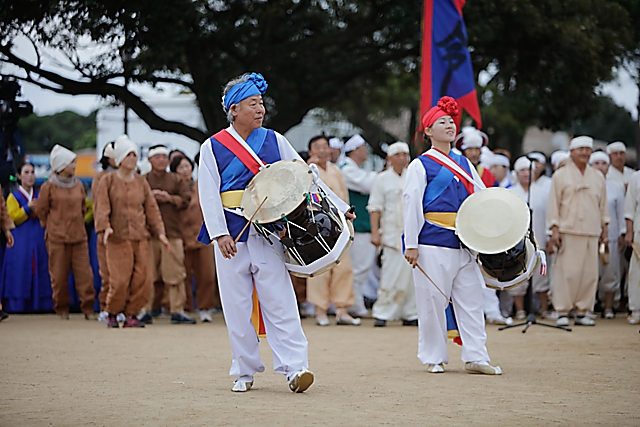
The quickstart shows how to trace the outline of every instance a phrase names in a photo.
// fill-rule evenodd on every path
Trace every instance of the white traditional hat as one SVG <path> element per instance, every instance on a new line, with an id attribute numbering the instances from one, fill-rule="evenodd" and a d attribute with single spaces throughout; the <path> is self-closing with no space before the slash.
<path id="1" fill-rule="evenodd" d="M 344 149 L 345 153 L 347 153 L 356 149 L 362 145 L 364 145 L 366 142 L 363 137 L 358 134 L 354 134 L 349 140 L 348 139 L 344 145 Z"/>
<path id="2" fill-rule="evenodd" d="M 532 163 L 527 157 L 523 156 L 519 158 L 515 162 L 514 166 L 514 170 L 517 172 L 523 169 L 529 169 Z"/>
<path id="3" fill-rule="evenodd" d="M 470 126 L 466 126 L 461 129 L 461 133 L 455 138 L 454 143 L 455 147 L 462 151 L 466 150 L 468 148 L 480 148 L 484 146 L 488 145 L 488 136 L 483 132 L 475 128 Z"/>
<path id="4" fill-rule="evenodd" d="M 51 168 L 54 173 L 59 173 L 72 163 L 78 156 L 72 151 L 60 145 L 56 144 L 52 149 L 50 155 L 50 164 Z"/>
<path id="5" fill-rule="evenodd" d="M 344 145 L 344 144 L 339 138 L 335 137 L 333 137 L 328 140 L 330 148 L 337 149 L 341 149 Z"/>
<path id="6" fill-rule="evenodd" d="M 527 155 L 529 158 L 534 160 L 542 164 L 546 164 L 546 157 L 543 153 L 539 152 L 532 152 Z"/>
<path id="7" fill-rule="evenodd" d="M 129 139 L 127 135 L 122 135 L 117 138 L 114 144 L 114 161 L 117 167 L 119 167 L 121 163 L 129 153 L 134 152 L 138 156 L 138 146 L 133 142 Z"/>
<path id="8" fill-rule="evenodd" d="M 597 151 L 592 153 L 589 160 L 589 164 L 591 164 L 595 162 L 596 161 L 604 161 L 608 164 L 610 164 L 610 162 L 609 155 L 603 151 Z"/>
<path id="9" fill-rule="evenodd" d="M 551 163 L 553 167 L 557 168 L 559 164 L 569 158 L 570 156 L 568 152 L 563 150 L 559 150 L 552 153 L 551 158 Z"/>
<path id="10" fill-rule="evenodd" d="M 390 157 L 396 154 L 401 153 L 405 153 L 409 154 L 409 147 L 406 143 L 398 141 L 388 146 L 387 153 L 387 157 Z"/>
<path id="11" fill-rule="evenodd" d="M 108 143 L 105 147 L 103 153 L 104 157 L 110 158 L 114 158 L 114 152 L 113 143 Z"/>
<path id="12" fill-rule="evenodd" d="M 467 198 L 459 208 L 456 218 L 456 228 L 458 236 L 464 245 L 474 251 L 484 254 L 497 254 L 512 248 L 524 238 L 529 228 L 530 216 L 528 207 L 525 201 L 512 191 L 498 187 L 494 187 L 476 192 Z"/>
<path id="13" fill-rule="evenodd" d="M 494 153 L 493 152 L 492 165 L 499 165 L 505 167 L 510 167 L 510 161 L 508 157 L 502 154 L 498 154 Z"/>
<path id="14" fill-rule="evenodd" d="M 169 151 L 167 147 L 162 145 L 154 148 L 150 149 L 148 153 L 147 158 L 150 158 L 156 155 L 158 155 L 163 154 L 168 156 L 169 155 Z"/>
<path id="15" fill-rule="evenodd" d="M 607 145 L 606 149 L 606 153 L 610 155 L 611 154 L 617 152 L 626 152 L 626 146 L 624 143 L 620 141 L 616 141 Z"/>
<path id="16" fill-rule="evenodd" d="M 569 146 L 569 150 L 573 150 L 579 148 L 586 147 L 594 149 L 593 148 L 593 138 L 592 138 L 588 136 L 580 136 L 572 139 Z"/>
<path id="17" fill-rule="evenodd" d="M 481 152 L 479 161 L 481 166 L 485 168 L 489 168 L 493 165 L 494 153 L 487 146 L 483 146 L 482 148 L 481 146 Z"/>

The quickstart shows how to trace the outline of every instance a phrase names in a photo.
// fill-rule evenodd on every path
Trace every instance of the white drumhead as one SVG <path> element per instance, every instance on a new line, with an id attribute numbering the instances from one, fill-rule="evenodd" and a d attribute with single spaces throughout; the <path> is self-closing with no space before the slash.
<path id="1" fill-rule="evenodd" d="M 311 170 L 307 164 L 298 159 L 280 160 L 269 165 L 256 174 L 245 189 L 241 203 L 244 217 L 249 220 L 266 197 L 266 201 L 254 218 L 254 221 L 258 221 L 263 224 L 273 222 L 290 213 L 298 207 L 305 199 L 306 194 L 310 192 L 313 181 Z"/>
<path id="2" fill-rule="evenodd" d="M 525 201 L 510 190 L 498 187 L 494 187 L 475 192 L 464 201 L 460 207 L 456 217 L 456 230 L 459 238 L 471 250 L 484 254 L 494 254 L 506 251 L 521 241 L 528 231 L 530 219 L 529 209 Z"/>

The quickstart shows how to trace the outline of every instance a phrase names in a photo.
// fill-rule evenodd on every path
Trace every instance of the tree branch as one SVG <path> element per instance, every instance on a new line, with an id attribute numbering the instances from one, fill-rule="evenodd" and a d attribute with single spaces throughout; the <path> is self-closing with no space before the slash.
<path id="1" fill-rule="evenodd" d="M 104 79 L 95 79 L 85 82 L 78 81 L 58 75 L 54 72 L 48 71 L 29 63 L 13 54 L 7 46 L 1 46 L 0 51 L 6 58 L 5 62 L 10 63 L 26 71 L 28 76 L 22 79 L 31 82 L 43 88 L 59 93 L 74 95 L 98 95 L 103 97 L 112 96 L 124 103 L 136 113 L 150 128 L 161 131 L 182 134 L 200 143 L 207 137 L 206 133 L 201 130 L 183 123 L 164 119 L 157 114 L 139 97 L 124 87 L 109 83 Z M 34 74 L 60 87 L 46 84 L 36 79 Z"/>

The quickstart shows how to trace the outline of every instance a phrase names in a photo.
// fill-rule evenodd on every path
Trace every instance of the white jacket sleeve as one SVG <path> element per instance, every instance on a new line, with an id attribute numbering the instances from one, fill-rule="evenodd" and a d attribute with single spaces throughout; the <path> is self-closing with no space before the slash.
<path id="1" fill-rule="evenodd" d="M 209 235 L 212 240 L 224 235 L 229 235 L 224 214 L 220 193 L 220 176 L 217 168 L 217 164 L 212 151 L 210 141 L 208 138 L 202 145 L 200 151 L 200 162 L 198 166 L 198 185 L 200 204 L 204 219 Z"/>
<path id="2" fill-rule="evenodd" d="M 418 236 L 425 222 L 422 203 L 427 184 L 426 183 L 426 173 L 419 159 L 414 159 L 408 167 L 405 185 L 403 190 L 404 208 L 404 233 L 405 247 L 408 249 L 418 247 Z"/>
<path id="3" fill-rule="evenodd" d="M 367 171 L 359 167 L 352 160 L 348 159 L 346 165 L 342 166 L 342 170 L 348 189 L 354 191 L 364 194 L 370 194 L 373 184 L 378 172 L 372 171 Z"/>

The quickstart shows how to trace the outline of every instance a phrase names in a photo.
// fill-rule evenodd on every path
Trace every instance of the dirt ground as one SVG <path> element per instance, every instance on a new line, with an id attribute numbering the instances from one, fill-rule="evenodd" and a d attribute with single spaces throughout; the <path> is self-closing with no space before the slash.
<path id="1" fill-rule="evenodd" d="M 449 343 L 450 361 L 443 375 L 428 374 L 417 358 L 417 329 L 394 323 L 385 328 L 373 328 L 371 319 L 359 327 L 337 326 L 317 327 L 312 319 L 302 320 L 310 345 L 310 368 L 316 373 L 316 383 L 306 394 L 291 394 L 283 377 L 270 371 L 257 375 L 254 390 L 240 395 L 229 391 L 233 380 L 228 375 L 230 351 L 222 315 L 215 315 L 213 324 L 171 325 L 166 317 L 141 330 L 108 330 L 103 323 L 85 321 L 78 313 L 65 322 L 52 315 L 14 315 L 0 324 L 0 427 L 27 426 L 286 426 L 471 425 L 477 426 L 540 425 L 640 425 L 640 336 L 637 326 L 629 326 L 622 316 L 610 321 L 599 320 L 596 327 L 575 327 L 572 333 L 535 326 L 522 335 L 521 328 L 498 332 L 497 326 L 488 325 L 488 347 L 493 362 L 501 366 L 505 374 L 497 377 L 468 374 L 460 360 L 460 347 Z M 263 340 L 260 351 L 268 371 L 273 367 L 269 345 Z"/>

